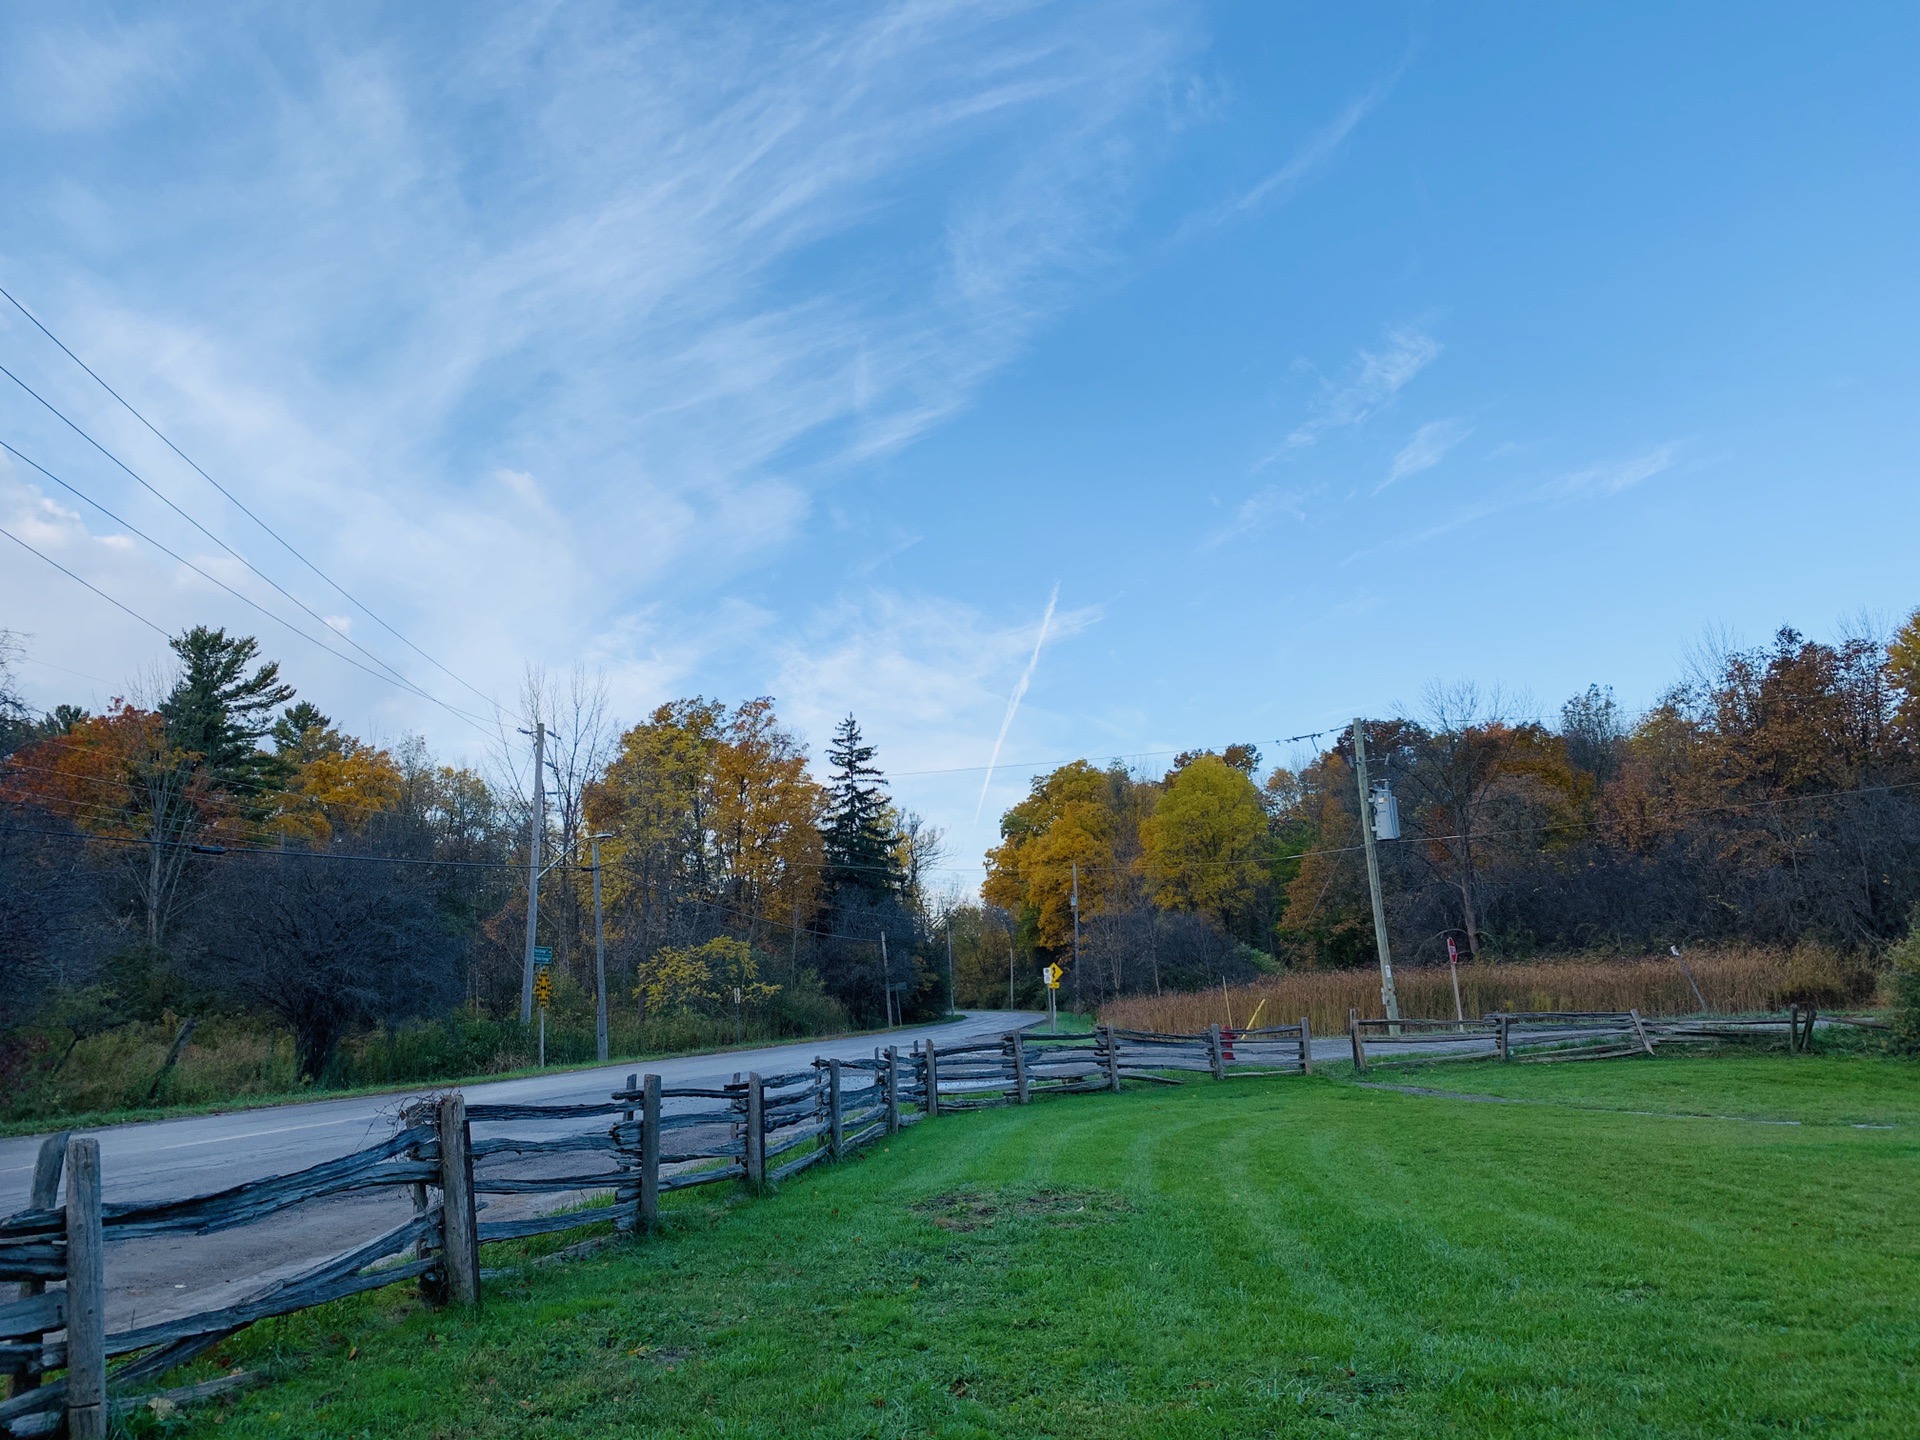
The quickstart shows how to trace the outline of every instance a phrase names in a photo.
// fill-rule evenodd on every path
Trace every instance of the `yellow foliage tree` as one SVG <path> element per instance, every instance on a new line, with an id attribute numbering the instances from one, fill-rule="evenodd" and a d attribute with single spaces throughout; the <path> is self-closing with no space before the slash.
<path id="1" fill-rule="evenodd" d="M 1001 822 L 1002 843 L 988 853 L 988 874 L 981 893 L 991 903 L 1031 918 L 1039 945 L 1056 951 L 1070 946 L 1072 933 L 1071 897 L 1076 863 L 1078 867 L 1082 920 L 1105 911 L 1124 874 L 1116 856 L 1116 844 L 1123 839 L 1114 801 L 1114 786 L 1131 784 L 1126 776 L 1100 771 L 1085 761 L 1075 761 L 1035 781 L 1030 795 L 1007 811 Z"/>
<path id="2" fill-rule="evenodd" d="M 1271 851 L 1266 814 L 1257 789 L 1245 772 L 1210 754 L 1192 760 L 1172 777 L 1155 810 L 1141 827 L 1145 865 L 1158 904 L 1165 908 L 1199 911 L 1214 917 L 1224 930 L 1251 905 L 1267 881 Z"/>
<path id="3" fill-rule="evenodd" d="M 389 752 L 335 730 L 314 728 L 303 734 L 292 782 L 281 797 L 271 827 L 288 836 L 323 842 L 337 832 L 352 834 L 363 831 L 373 815 L 393 808 L 402 796 L 402 774 Z"/>
<path id="4" fill-rule="evenodd" d="M 719 936 L 697 947 L 662 947 L 644 967 L 642 981 L 635 993 L 650 1014 L 670 1014 L 690 1011 L 705 1014 L 719 1013 L 732 1004 L 733 992 L 738 987 L 744 1004 L 753 1005 L 767 1002 L 779 993 L 780 986 L 760 980 L 757 955 L 744 941 Z"/>
<path id="5" fill-rule="evenodd" d="M 1887 664 L 1889 676 L 1901 695 L 1898 711 L 1900 721 L 1914 736 L 1920 736 L 1920 609 L 1916 609 L 1896 632 L 1889 643 Z"/>

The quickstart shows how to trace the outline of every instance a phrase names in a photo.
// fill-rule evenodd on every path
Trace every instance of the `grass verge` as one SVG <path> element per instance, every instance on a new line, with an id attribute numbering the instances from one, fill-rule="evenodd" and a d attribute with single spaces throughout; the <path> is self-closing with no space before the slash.
<path id="1" fill-rule="evenodd" d="M 236 1339 L 223 1361 L 271 1366 L 278 1383 L 209 1411 L 140 1427 L 193 1436 L 935 1436 L 939 1437 L 1582 1436 L 1912 1435 L 1920 1408 L 1920 1240 L 1911 1222 L 1920 1074 L 1888 1059 L 1755 1057 L 1552 1067 L 1432 1067 L 1409 1082 L 1550 1103 L 1488 1104 L 1363 1088 L 1331 1079 L 1203 1084 L 965 1115 L 916 1128 L 839 1167 L 816 1169 L 772 1197 L 676 1205 L 664 1235 L 550 1267 L 524 1266 L 491 1287 L 479 1316 L 430 1311 L 397 1292 L 308 1313 Z M 1794 1126 L 1695 1117 L 1747 1107 L 1766 1118 L 1832 1121 Z M 1853 1129 L 1855 1116 L 1879 1116 L 1894 1129 Z"/>

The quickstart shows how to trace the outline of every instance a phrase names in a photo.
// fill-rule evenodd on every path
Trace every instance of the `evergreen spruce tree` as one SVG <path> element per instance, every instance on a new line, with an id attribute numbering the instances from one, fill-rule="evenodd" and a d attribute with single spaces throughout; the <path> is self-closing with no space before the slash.
<path id="1" fill-rule="evenodd" d="M 875 748 L 865 742 L 856 720 L 850 714 L 837 727 L 827 753 L 833 769 L 828 789 L 827 819 L 823 834 L 826 865 L 826 890 L 837 901 L 846 892 L 862 892 L 871 899 L 898 894 L 902 884 L 885 782 L 873 761 Z"/>

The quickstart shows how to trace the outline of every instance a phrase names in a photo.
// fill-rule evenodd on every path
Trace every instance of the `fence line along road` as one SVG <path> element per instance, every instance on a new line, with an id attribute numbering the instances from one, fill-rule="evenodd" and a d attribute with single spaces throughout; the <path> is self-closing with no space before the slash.
<path id="1" fill-rule="evenodd" d="M 716 1085 L 665 1085 L 658 1074 L 632 1074 L 605 1099 L 572 1104 L 472 1103 L 456 1092 L 408 1105 L 389 1138 L 345 1156 L 205 1194 L 130 1203 L 102 1201 L 99 1143 L 92 1137 L 49 1136 L 37 1155 L 29 1207 L 0 1221 L 0 1282 L 16 1282 L 16 1298 L 0 1302 L 0 1367 L 13 1393 L 0 1404 L 0 1433 L 45 1434 L 62 1427 L 78 1440 L 104 1436 L 112 1413 L 133 1408 L 160 1378 L 253 1322 L 410 1280 L 434 1303 L 479 1306 L 484 1298 L 480 1246 L 606 1222 L 640 1236 L 658 1224 L 662 1194 L 696 1186 L 742 1183 L 757 1191 L 909 1126 L 952 1112 L 1027 1103 L 1048 1096 L 1120 1091 L 1125 1081 L 1180 1085 L 1183 1074 L 1219 1081 L 1311 1075 L 1313 1036 L 1304 1017 L 1296 1025 L 1175 1035 L 1101 1027 L 1094 1034 L 1045 1036 L 1018 1029 L 991 1040 L 923 1041 L 858 1057 L 831 1056 L 779 1074 L 748 1073 Z M 299 1272 L 208 1310 L 108 1331 L 104 1247 L 117 1238 L 208 1235 L 274 1220 L 323 1197 L 383 1190 L 406 1195 L 410 1216 Z M 1631 1011 L 1615 1014 L 1492 1015 L 1470 1023 L 1349 1018 L 1356 1068 L 1380 1062 L 1367 1051 L 1440 1044 L 1445 1059 L 1467 1047 L 1506 1060 L 1651 1055 L 1657 1043 L 1785 1036 L 1799 1050 L 1813 1035 L 1813 1012 L 1743 1020 L 1646 1021 Z M 611 1200 L 611 1206 L 488 1219 L 497 1197 L 587 1194 Z M 235 1376 L 166 1393 L 192 1399 L 247 1378 Z M 529 1158 L 558 1168 L 529 1175 Z M 583 1128 L 551 1134 L 555 1122 Z"/>

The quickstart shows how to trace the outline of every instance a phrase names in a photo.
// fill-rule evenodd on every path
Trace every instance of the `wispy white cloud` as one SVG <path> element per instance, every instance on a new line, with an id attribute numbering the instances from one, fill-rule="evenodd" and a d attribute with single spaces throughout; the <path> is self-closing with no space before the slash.
<path id="1" fill-rule="evenodd" d="M 1244 190 L 1189 218 L 1175 233 L 1174 243 L 1292 199 L 1301 189 L 1331 169 L 1354 131 L 1386 100 L 1404 71 L 1404 64 L 1343 106 L 1328 122 L 1311 133 L 1280 165 Z M 1211 101 L 1211 107 L 1217 111 L 1218 101 Z"/>
<path id="2" fill-rule="evenodd" d="M 1675 462 L 1678 446 L 1670 441 L 1627 459 L 1596 464 L 1564 475 L 1544 486 L 1539 493 L 1541 498 L 1572 498 L 1586 496 L 1611 496 L 1632 488 L 1672 468 Z"/>
<path id="3" fill-rule="evenodd" d="M 1282 454 L 1314 445 L 1327 431 L 1358 425 L 1392 402 L 1407 385 L 1438 358 L 1444 346 L 1418 327 L 1401 327 L 1388 332 L 1384 348 L 1360 352 L 1343 380 L 1326 384 L 1309 418 L 1288 435 Z"/>
<path id="4" fill-rule="evenodd" d="M 1439 464 L 1452 449 L 1472 434 L 1472 427 L 1460 419 L 1446 419 L 1423 424 L 1393 458 L 1386 476 L 1373 490 L 1376 494 L 1401 480 L 1430 469 Z"/>
<path id="5" fill-rule="evenodd" d="M 1679 442 L 1665 442 L 1626 458 L 1593 464 L 1462 506 L 1439 522 L 1358 550 L 1346 558 L 1349 564 L 1384 553 L 1418 547 L 1505 512 L 1524 507 L 1616 496 L 1674 468 L 1680 449 Z"/>
<path id="6" fill-rule="evenodd" d="M 264 11 L 257 26 L 183 12 L 165 33 L 104 29 L 65 89 L 78 97 L 119 63 L 132 96 L 175 44 L 224 86 L 221 112 L 170 118 L 164 167 L 128 144 L 119 167 L 13 174 L 10 203 L 51 237 L 44 253 L 11 256 L 9 278 L 97 368 L 347 587 L 466 677 L 508 694 L 525 655 L 606 654 L 640 687 L 692 673 L 686 645 L 718 636 L 703 617 L 808 526 L 818 492 L 861 461 L 895 452 L 952 416 L 1102 267 L 1135 199 L 1141 137 L 1198 40 L 1191 15 L 1167 0 L 1122 0 L 1094 28 L 1053 7 L 900 1 L 856 11 L 508 8 L 449 38 Z M 223 503 L 82 386 L 61 394 L 77 414 L 204 515 Z M 228 511 L 214 525 L 328 615 L 344 603 Z M 0 577 L 0 605 L 52 645 L 82 640 L 45 591 Z M 165 568 L 129 572 L 130 599 L 168 626 L 222 611 L 174 604 Z M 431 723 L 408 702 L 309 656 L 330 687 L 354 689 L 387 725 Z M 27 152 L 23 129 L 114 119 L 43 106 L 38 118 L 1 117 L 0 142 Z M 0 21 L 0 51 L 66 42 L 18 19 Z"/>
<path id="7" fill-rule="evenodd" d="M 1036 634 L 1033 650 L 1021 675 L 1009 697 L 1007 707 L 988 759 L 975 812 L 976 823 L 985 804 L 1006 736 L 1011 727 L 1030 685 L 1053 621 L 1059 594 L 1057 581 L 1050 594 Z"/>
<path id="8" fill-rule="evenodd" d="M 1280 517 L 1305 519 L 1306 501 L 1317 492 L 1318 487 L 1288 487 L 1269 485 L 1248 496 L 1235 510 L 1230 520 L 1208 533 L 1201 541 L 1198 548 L 1204 551 L 1218 548 L 1235 540 L 1258 533 Z"/>
<path id="9" fill-rule="evenodd" d="M 7 90 L 22 121 L 38 130 L 66 132 L 100 129 L 132 114 L 169 89 L 180 87 L 191 79 L 192 55 L 182 42 L 181 27 L 167 20 L 128 24 L 111 22 L 97 30 L 76 24 L 42 31 L 14 49 Z"/>

